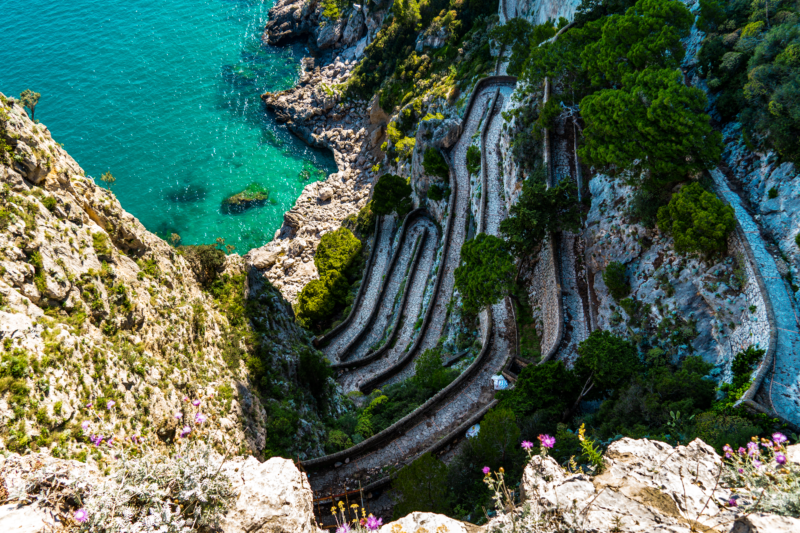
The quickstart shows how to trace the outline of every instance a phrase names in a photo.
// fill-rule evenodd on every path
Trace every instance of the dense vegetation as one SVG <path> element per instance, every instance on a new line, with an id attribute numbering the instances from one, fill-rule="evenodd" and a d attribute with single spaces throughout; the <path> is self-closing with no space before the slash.
<path id="1" fill-rule="evenodd" d="M 408 181 L 401 177 L 391 174 L 386 174 L 380 177 L 374 188 L 370 209 L 376 216 L 382 216 L 395 213 L 402 219 L 411 209 L 411 197 L 412 189 Z"/>
<path id="2" fill-rule="evenodd" d="M 513 284 L 514 270 L 513 259 L 508 249 L 506 242 L 497 237 L 481 233 L 474 238 L 464 243 L 461 250 L 461 264 L 455 269 L 455 286 L 461 294 L 461 299 L 464 311 L 469 314 L 477 314 L 480 310 L 501 300 L 511 289 Z"/>
<path id="3" fill-rule="evenodd" d="M 348 314 L 358 288 L 364 263 L 361 243 L 349 229 L 342 227 L 337 230 L 323 235 L 316 251 L 314 259 L 320 278 L 309 282 L 302 290 L 298 298 L 296 313 L 298 322 L 312 331 L 320 332 L 330 325 L 335 316 Z"/>
<path id="4" fill-rule="evenodd" d="M 760 147 L 773 149 L 787 160 L 796 162 L 800 156 L 800 146 L 797 141 L 800 131 L 800 54 L 800 6 L 795 0 L 770 0 L 762 1 L 740 0 L 701 0 L 698 28 L 707 33 L 698 56 L 700 72 L 714 96 L 716 109 L 724 120 L 738 119 L 744 127 L 750 142 Z"/>

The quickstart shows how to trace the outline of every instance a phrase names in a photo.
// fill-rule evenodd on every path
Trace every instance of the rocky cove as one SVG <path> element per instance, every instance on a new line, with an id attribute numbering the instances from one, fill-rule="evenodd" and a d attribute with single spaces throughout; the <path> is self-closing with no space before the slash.
<path id="1" fill-rule="evenodd" d="M 731 208 L 732 229 L 724 235 L 724 254 L 709 256 L 680 252 L 674 234 L 642 218 L 639 185 L 580 162 L 579 134 L 586 126 L 564 95 L 563 80 L 544 79 L 540 87 L 504 73 L 514 68 L 514 54 L 491 44 L 481 28 L 516 18 L 546 26 L 551 44 L 569 30 L 579 2 L 504 2 L 461 43 L 452 68 L 473 77 L 394 75 L 372 96 L 345 93 L 363 75 L 369 48 L 402 13 L 386 0 L 363 5 L 276 1 L 262 39 L 275 45 L 306 38 L 311 51 L 295 88 L 261 96 L 267 109 L 305 143 L 332 151 L 339 171 L 306 187 L 270 243 L 240 256 L 220 254 L 223 246 L 173 248 L 148 232 L 82 170 L 12 98 L 2 101 L 9 146 L 4 164 L 3 372 L 4 462 L 0 463 L 0 495 L 14 502 L 0 509 L 0 524 L 42 532 L 52 524 L 87 531 L 119 504 L 93 487 L 112 487 L 141 514 L 124 517 L 152 530 L 315 531 L 319 526 L 339 528 L 350 504 L 383 518 L 351 527 L 389 532 L 456 531 L 792 531 L 799 526 L 791 507 L 797 496 L 797 449 L 785 443 L 798 428 L 796 274 L 794 166 L 748 148 L 735 124 L 726 125 L 721 164 L 691 178 Z M 545 170 L 540 196 L 574 183 L 581 223 L 547 232 L 514 267 L 516 287 L 469 315 L 461 271 L 478 236 L 503 237 L 539 167 Z M 386 174 L 398 175 L 408 188 L 409 209 L 375 217 L 372 234 L 361 234 L 364 266 L 346 313 L 316 336 L 296 323 L 303 288 L 328 276 L 317 268 L 323 238 L 353 226 Z M 591 398 L 570 390 L 598 333 L 635 345 L 632 380 Z M 403 49 L 424 69 L 449 48 L 445 12 Z M 380 409 L 417 382 L 432 353 L 450 380 L 390 417 Z M 638 439 L 590 427 L 596 421 L 640 416 L 668 417 L 662 422 L 625 429 Z M 681 44 L 689 52 L 680 67 L 688 83 L 703 87 L 696 59 L 701 38 L 695 26 Z M 472 507 L 442 505 L 461 485 L 487 485 Z M 528 112 L 542 113 L 555 94 L 560 108 L 543 126 L 532 126 Z M 529 409 L 530 403 L 552 403 L 558 415 Z M 413 500 L 421 485 L 434 487 L 425 501 Z M 147 481 L 148 472 L 162 472 L 163 482 Z M 565 16 L 559 32 L 546 21 Z M 391 81 L 407 92 L 391 98 Z M 664 191 L 677 198 L 686 183 Z M 660 398 L 675 398 L 656 415 Z M 568 406 L 548 396 L 571 396 Z M 159 498 L 133 497 L 148 489 Z M 759 185 L 739 193 L 742 182 Z"/>

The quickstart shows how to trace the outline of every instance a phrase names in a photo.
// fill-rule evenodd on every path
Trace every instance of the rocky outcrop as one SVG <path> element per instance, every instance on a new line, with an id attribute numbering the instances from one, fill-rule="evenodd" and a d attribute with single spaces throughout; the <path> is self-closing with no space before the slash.
<path id="1" fill-rule="evenodd" d="M 26 394 L 13 393 L 5 386 L 0 394 L 0 449 L 53 448 L 68 458 L 89 447 L 80 439 L 70 438 L 60 444 L 49 433 L 71 430 L 92 415 L 86 404 L 114 400 L 120 436 L 148 431 L 170 443 L 177 427 L 174 414 L 184 408 L 183 397 L 203 398 L 203 410 L 219 418 L 221 429 L 216 437 L 236 440 L 255 453 L 265 447 L 267 410 L 250 386 L 248 371 L 237 357 L 226 362 L 222 355 L 229 342 L 238 349 L 240 340 L 230 340 L 231 322 L 220 310 L 218 302 L 202 288 L 184 254 L 145 229 L 140 222 L 122 208 L 112 192 L 97 185 L 53 139 L 43 125 L 32 122 L 19 104 L 0 95 L 0 136 L 12 149 L 0 155 L 0 181 L 6 189 L 0 196 L 0 331 L 4 340 L 3 365 L 8 357 L 18 357 L 21 370 L 13 375 L 16 390 Z M 294 325 L 291 311 L 274 288 L 264 283 L 258 291 L 250 284 L 250 294 L 264 304 L 262 316 L 274 332 L 273 356 L 287 363 L 285 378 L 290 383 L 297 356 L 293 343 L 307 344 L 304 332 Z M 312 453 L 318 454 L 320 427 L 314 413 L 302 405 L 303 419 L 307 421 Z M 230 256 L 225 264 L 226 274 L 241 275 L 244 268 L 239 256 Z"/>
<path id="2" fill-rule="evenodd" d="M 323 3 L 316 0 L 277 0 L 269 12 L 269 18 L 262 39 L 272 45 L 279 45 L 294 40 L 306 38 L 310 48 L 320 52 L 330 49 L 348 48 L 357 44 L 368 32 L 368 27 L 374 24 L 375 15 L 367 12 L 366 8 L 356 9 L 353 4 L 344 4 L 338 18 L 332 19 L 325 16 Z M 362 52 L 366 42 L 361 46 Z"/>

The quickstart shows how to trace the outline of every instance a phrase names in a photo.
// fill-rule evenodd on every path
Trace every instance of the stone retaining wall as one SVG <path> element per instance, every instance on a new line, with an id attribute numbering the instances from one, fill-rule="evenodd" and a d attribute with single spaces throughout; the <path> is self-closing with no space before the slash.
<path id="1" fill-rule="evenodd" d="M 327 345 L 332 339 L 347 328 L 359 309 L 371 275 L 372 275 L 372 267 L 378 244 L 378 240 L 380 236 L 381 217 L 376 217 L 375 225 L 370 254 L 367 262 L 364 268 L 364 273 L 361 283 L 350 312 L 342 322 L 327 333 L 314 339 L 313 343 L 315 347 L 319 347 Z"/>
<path id="2" fill-rule="evenodd" d="M 423 208 L 418 208 L 407 214 L 404 220 L 392 259 L 386 271 L 386 276 L 383 281 L 378 298 L 379 302 L 386 296 L 385 293 L 389 278 L 401 254 L 402 248 L 410 226 L 413 221 L 422 216 L 427 216 L 427 211 Z M 342 351 L 339 357 L 340 362 L 337 367 L 348 366 L 344 361 L 349 354 L 358 344 L 363 336 L 370 328 L 379 310 L 379 306 L 375 305 L 364 327 L 350 342 Z"/>
<path id="3" fill-rule="evenodd" d="M 440 153 L 449 167 L 450 185 L 451 192 L 448 204 L 448 215 L 441 255 L 442 259 L 439 266 L 433 288 L 432 296 L 427 308 L 419 333 L 412 346 L 405 355 L 388 368 L 359 387 L 362 392 L 372 390 L 377 385 L 401 371 L 404 366 L 414 358 L 424 337 L 424 333 L 429 326 L 435 306 L 435 298 L 438 293 L 443 278 L 446 265 L 445 258 L 450 244 L 451 232 L 453 216 L 452 216 L 458 190 L 458 184 L 449 155 L 439 149 Z"/>

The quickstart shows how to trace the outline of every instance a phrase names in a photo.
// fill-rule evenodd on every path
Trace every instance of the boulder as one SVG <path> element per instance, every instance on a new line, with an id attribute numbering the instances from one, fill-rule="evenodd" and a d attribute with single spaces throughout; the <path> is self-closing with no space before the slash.
<path id="1" fill-rule="evenodd" d="M 422 531 L 426 531 L 430 533 L 440 532 L 455 533 L 474 533 L 481 530 L 478 527 L 438 514 L 426 512 L 414 512 L 396 521 L 383 525 L 378 532 L 383 533 L 416 533 Z"/>
<path id="2" fill-rule="evenodd" d="M 385 125 L 389 122 L 389 117 L 385 111 L 380 106 L 379 99 L 379 95 L 376 93 L 369 102 L 368 107 L 369 120 L 372 125 Z"/>
<path id="3" fill-rule="evenodd" d="M 240 458 L 225 464 L 224 469 L 234 483 L 234 487 L 239 495 L 233 507 L 222 520 L 221 526 L 224 533 L 317 533 L 321 531 L 316 527 L 313 511 L 313 494 L 305 474 L 300 472 L 291 460 L 274 457 L 263 463 L 252 457 L 243 460 Z"/>
<path id="4" fill-rule="evenodd" d="M 320 189 L 319 194 L 319 199 L 322 201 L 330 201 L 333 196 L 333 189 L 330 187 L 324 187 Z"/>

